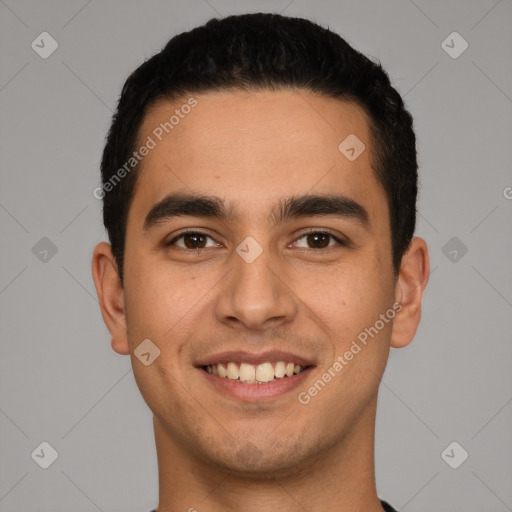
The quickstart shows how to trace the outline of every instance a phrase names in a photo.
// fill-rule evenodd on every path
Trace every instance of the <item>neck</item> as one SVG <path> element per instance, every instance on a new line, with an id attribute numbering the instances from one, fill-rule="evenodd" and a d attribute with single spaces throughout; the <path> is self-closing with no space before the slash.
<path id="1" fill-rule="evenodd" d="M 155 439 L 157 448 L 159 479 L 159 499 L 158 512 L 194 511 L 201 512 L 219 512 L 229 510 L 243 510 L 247 512 L 264 512 L 278 510 L 282 512 L 295 512 L 299 510 L 330 510 L 338 512 L 383 512 L 376 491 L 374 471 L 374 432 L 376 405 L 376 398 L 368 406 L 344 437 L 337 443 L 321 453 L 315 453 L 291 474 L 275 478 L 256 477 L 250 478 L 231 473 L 191 455 L 178 441 L 171 436 L 160 421 L 154 416 Z"/>

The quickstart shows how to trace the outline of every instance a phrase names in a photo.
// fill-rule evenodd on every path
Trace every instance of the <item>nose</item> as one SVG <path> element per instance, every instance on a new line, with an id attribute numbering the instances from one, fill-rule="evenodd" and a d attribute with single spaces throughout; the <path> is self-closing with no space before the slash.
<path id="1" fill-rule="evenodd" d="M 224 280 L 215 307 L 215 313 L 219 322 L 252 330 L 264 330 L 278 327 L 293 320 L 298 311 L 298 303 L 293 291 L 286 282 L 286 272 L 276 257 L 272 258 L 270 251 L 264 249 L 256 259 L 244 258 L 237 253 L 233 253 L 233 267 Z"/>

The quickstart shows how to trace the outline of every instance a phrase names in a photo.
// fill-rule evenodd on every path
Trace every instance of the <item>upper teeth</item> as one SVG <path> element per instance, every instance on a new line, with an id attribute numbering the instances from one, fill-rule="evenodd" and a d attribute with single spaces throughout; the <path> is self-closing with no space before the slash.
<path id="1" fill-rule="evenodd" d="M 241 382 L 250 383 L 262 383 L 269 382 L 277 378 L 282 378 L 286 376 L 290 377 L 303 371 L 305 367 L 297 365 L 292 362 L 287 363 L 280 361 L 275 363 L 274 367 L 272 363 L 268 362 L 256 365 L 245 363 L 230 362 L 226 363 L 220 363 L 206 366 L 206 370 L 213 375 Z"/>

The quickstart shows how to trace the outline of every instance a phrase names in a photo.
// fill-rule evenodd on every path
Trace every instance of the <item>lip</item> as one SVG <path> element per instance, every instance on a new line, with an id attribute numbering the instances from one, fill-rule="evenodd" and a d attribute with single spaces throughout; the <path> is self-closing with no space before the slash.
<path id="1" fill-rule="evenodd" d="M 203 358 L 195 365 L 209 384 L 213 386 L 215 390 L 230 397 L 249 402 L 254 402 L 272 399 L 284 395 L 300 385 L 309 375 L 316 365 L 314 360 L 286 351 L 275 349 L 257 353 L 240 350 L 219 352 Z M 266 362 L 275 363 L 279 361 L 290 362 L 306 368 L 299 374 L 274 380 L 270 382 L 258 384 L 244 383 L 208 373 L 204 368 L 209 365 L 232 362 L 258 365 Z"/>
<path id="2" fill-rule="evenodd" d="M 267 383 L 263 383 L 259 384 L 243 383 L 223 377 L 215 376 L 209 373 L 201 367 L 197 368 L 205 378 L 207 383 L 213 386 L 215 390 L 221 393 L 240 400 L 248 402 L 258 402 L 273 399 L 282 396 L 296 388 L 309 376 L 315 366 L 309 366 L 300 373 L 289 377 L 283 377 Z"/>
<path id="3" fill-rule="evenodd" d="M 282 361 L 286 363 L 291 362 L 305 367 L 310 366 L 314 366 L 315 362 L 311 360 L 293 353 L 280 350 L 266 350 L 268 351 L 258 353 L 243 351 L 226 351 L 208 356 L 196 363 L 196 367 L 200 368 L 204 366 L 220 363 L 237 362 L 243 362 L 249 364 L 258 365 L 267 362 L 276 363 L 274 362 Z"/>

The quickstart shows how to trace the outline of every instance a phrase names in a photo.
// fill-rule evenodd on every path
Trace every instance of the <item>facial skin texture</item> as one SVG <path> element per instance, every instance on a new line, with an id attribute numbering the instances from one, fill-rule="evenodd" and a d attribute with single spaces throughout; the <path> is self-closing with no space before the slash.
<path id="1" fill-rule="evenodd" d="M 143 159 L 127 222 L 124 289 L 120 283 L 109 244 L 102 242 L 96 247 L 93 258 L 93 274 L 103 316 L 112 336 L 112 348 L 120 354 L 130 354 L 136 382 L 153 415 L 159 467 L 160 512 L 172 512 L 195 507 L 199 512 L 301 510 L 381 511 L 374 482 L 374 427 L 378 388 L 391 347 L 404 347 L 412 340 L 420 320 L 421 297 L 430 273 L 426 242 L 414 237 L 396 280 L 393 273 L 389 213 L 385 194 L 371 167 L 371 145 L 367 117 L 357 105 L 303 91 L 255 92 L 227 91 L 194 95 L 198 105 Z M 311 359 L 315 366 L 299 387 L 273 399 L 248 402 L 221 393 L 208 382 L 197 363 L 206 356 L 229 350 L 258 352 L 277 348 Z M 268 215 L 280 200 L 305 194 L 343 194 L 367 209 L 369 220 L 367 228 L 357 220 L 326 215 L 295 218 L 276 224 Z M 218 196 L 233 215 L 228 221 L 205 217 L 181 216 L 160 222 L 144 231 L 144 219 L 156 203 L 174 192 Z M 372 326 L 398 300 L 403 308 L 306 406 L 297 401 L 298 392 L 305 391 L 346 352 L 359 333 Z M 147 114 L 138 136 L 141 143 L 188 98 L 181 103 L 158 102 Z M 351 133 L 365 143 L 367 149 L 354 161 L 349 161 L 337 147 Z M 162 353 L 146 367 L 132 353 L 144 339 L 150 339 Z M 248 235 L 261 245 L 262 254 L 249 264 L 235 250 Z M 212 238 L 198 239 L 202 250 L 182 248 L 193 244 L 194 239 L 178 239 L 179 246 L 165 247 L 166 243 L 189 228 Z M 331 238 L 309 242 L 306 233 L 311 228 L 316 234 L 328 231 L 350 243 L 344 247 Z"/>

